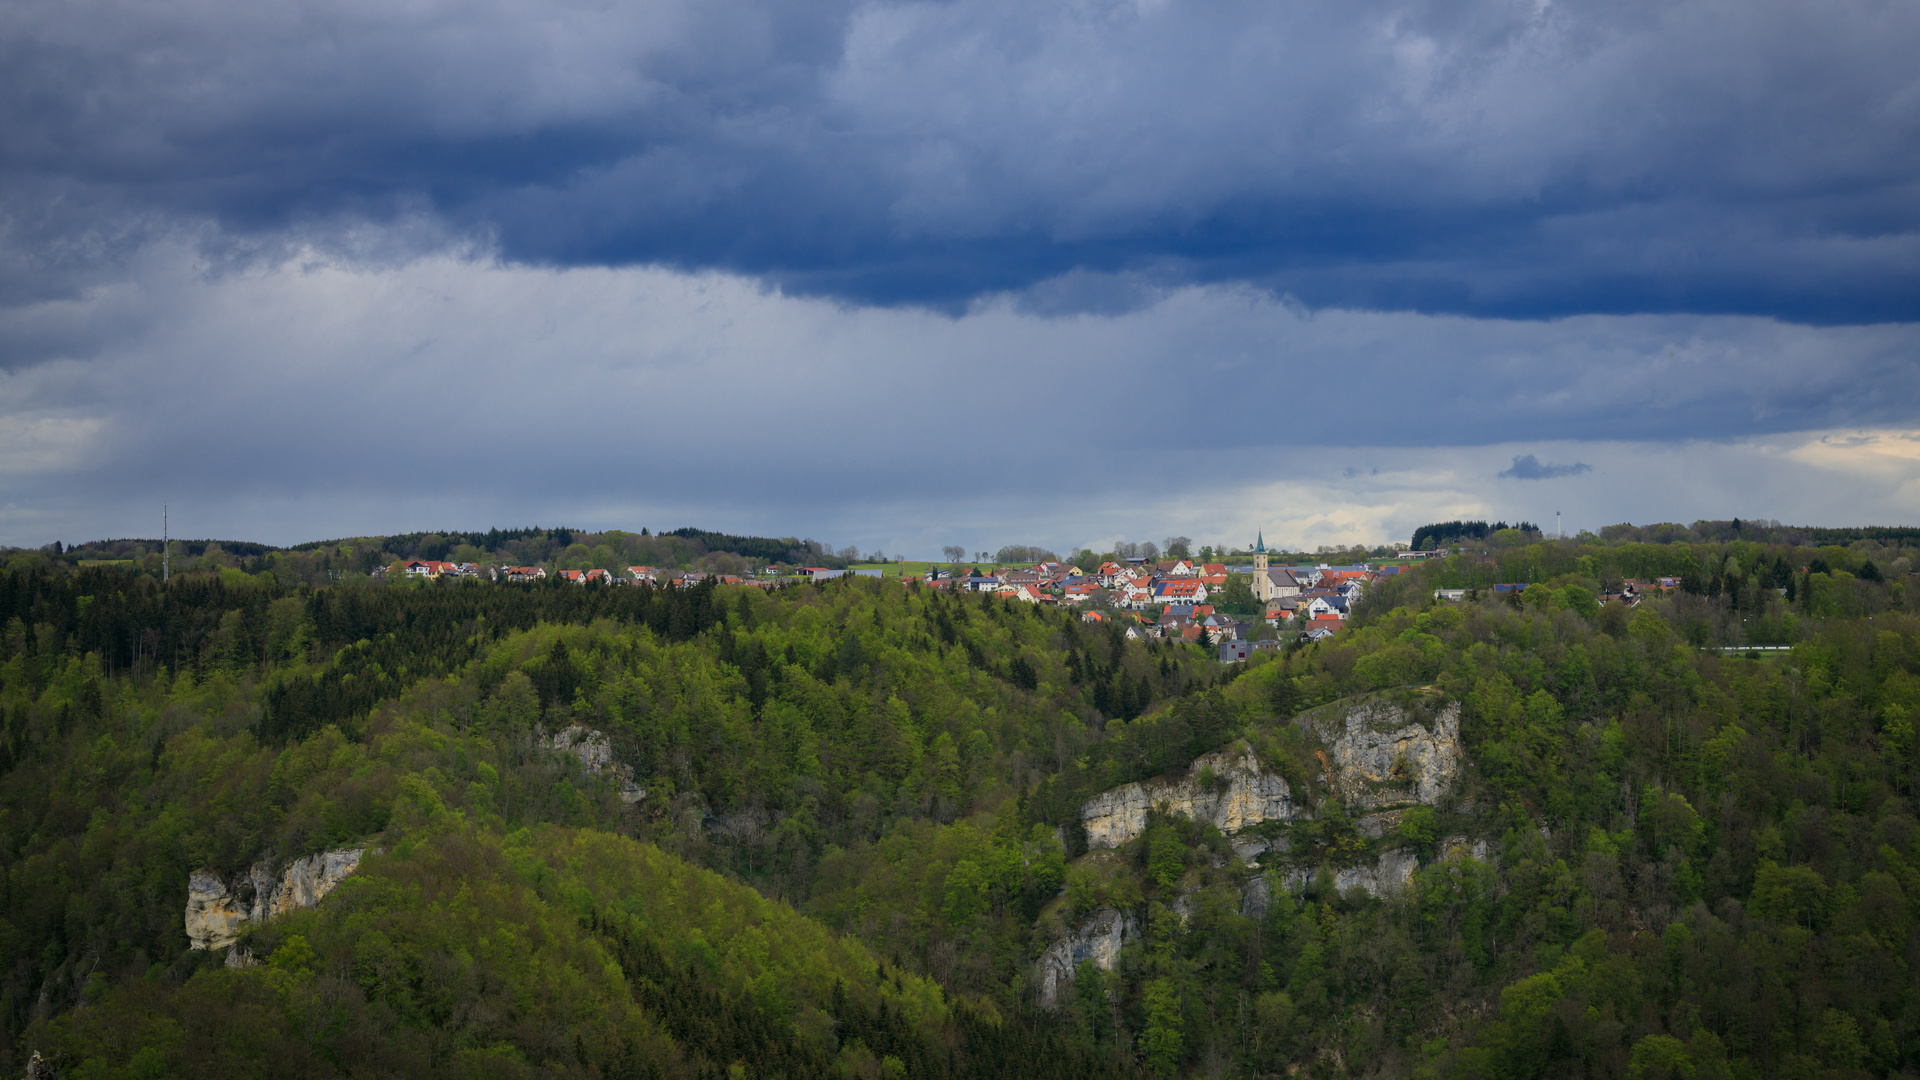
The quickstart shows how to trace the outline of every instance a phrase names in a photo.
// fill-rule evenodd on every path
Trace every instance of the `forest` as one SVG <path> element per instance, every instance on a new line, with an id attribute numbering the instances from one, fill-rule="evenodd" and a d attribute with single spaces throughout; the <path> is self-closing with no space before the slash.
<path id="1" fill-rule="evenodd" d="M 10 559 L 0 590 L 0 1071 L 65 1076 L 883 1077 L 920 1076 L 1883 1078 L 1920 1073 L 1920 739 L 1920 600 L 1912 535 L 1707 535 L 1699 528 L 1651 540 L 1638 531 L 1487 545 L 1376 580 L 1337 636 L 1224 665 L 1196 645 L 1136 640 L 1065 610 L 870 578 L 756 589 L 421 581 L 347 584 L 268 551 L 241 565 L 180 566 L 163 586 L 148 560 Z M 1325 749 L 1296 717 L 1364 694 L 1457 703 L 1465 763 L 1457 791 L 1369 836 L 1322 779 Z M 1245 744 L 1307 810 L 1287 828 L 1293 861 L 1322 867 L 1293 886 L 1269 860 L 1245 861 L 1214 826 L 1155 811 L 1138 839 L 1090 852 L 1079 807 L 1120 784 L 1188 773 L 1196 756 Z M 225 875 L 349 845 L 369 854 L 325 900 L 245 929 L 252 967 L 189 946 L 181 917 L 193 871 Z M 1110 966 L 1082 963 L 1052 1008 L 1039 1003 L 1035 962 L 1097 910 L 1124 911 L 1139 927 Z M 1392 847 L 1419 853 L 1407 887 L 1382 895 L 1336 887 L 1333 871 Z M 556 747 L 551 736 L 574 725 L 601 732 L 644 796 Z M 1621 582 L 1672 575 L 1682 587 L 1621 604 Z M 1257 911 L 1239 899 L 1254 879 L 1273 897 Z"/>

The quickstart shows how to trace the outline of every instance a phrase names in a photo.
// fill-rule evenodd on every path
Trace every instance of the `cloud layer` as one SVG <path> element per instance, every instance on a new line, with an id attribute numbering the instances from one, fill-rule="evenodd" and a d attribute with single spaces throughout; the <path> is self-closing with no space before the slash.
<path id="1" fill-rule="evenodd" d="M 557 0 L 17 1 L 0 10 L 0 544 L 151 530 L 149 507 L 165 498 L 213 532 L 266 539 L 514 522 L 713 527 L 922 548 L 1277 529 L 1309 543 L 1395 534 L 1446 517 L 1624 519 L 1733 514 L 1803 521 L 1911 519 L 1920 381 L 1920 5 L 1869 0 L 1362 0 L 1333 6 L 1185 0 Z"/>
<path id="2" fill-rule="evenodd" d="M 1034 540 L 1063 546 L 1098 538 L 1265 528 L 1314 543 L 1405 534 L 1424 520 L 1547 513 L 1493 475 L 1557 476 L 1550 491 L 1580 526 L 1719 513 L 1801 520 L 1895 513 L 1920 460 L 1889 435 L 1920 410 L 1920 368 L 1905 362 L 1905 327 L 1814 328 L 1743 316 L 1596 316 L 1541 322 L 1303 308 L 1239 286 L 1190 286 L 1146 294 L 1123 310 L 1067 316 L 1033 310 L 1025 295 L 990 298 L 960 317 L 791 297 L 731 275 L 650 269 L 540 269 L 445 256 L 371 268 L 306 256 L 244 272 L 210 273 L 179 249 L 152 254 L 138 281 L 16 311 L 0 331 L 63 356 L 0 375 L 0 544 L 150 532 L 151 507 L 169 500 L 186 530 L 288 542 L 324 535 L 533 522 L 794 532 L 896 551 Z M 1707 460 L 1754 475 L 1695 484 Z"/>
<path id="3" fill-rule="evenodd" d="M 1320 306 L 1511 316 L 1652 312 L 1750 313 L 1825 324 L 1919 317 L 1920 9 L 1910 4 L 1579 0 L 1373 0 L 1322 6 L 1132 0 L 950 0 L 943 2 L 660 0 L 633 4 L 199 0 L 162 6 L 122 0 L 21 0 L 0 17 L 0 188 L 6 220 L 0 289 L 15 299 L 97 281 L 146 238 L 192 233 L 218 258 L 278 257 L 288 243 L 387 259 L 478 241 L 508 260 L 559 266 L 654 264 L 752 274 L 795 291 L 876 303 L 923 302 L 951 307 L 1081 270 L 1175 283 L 1240 281 Z"/>

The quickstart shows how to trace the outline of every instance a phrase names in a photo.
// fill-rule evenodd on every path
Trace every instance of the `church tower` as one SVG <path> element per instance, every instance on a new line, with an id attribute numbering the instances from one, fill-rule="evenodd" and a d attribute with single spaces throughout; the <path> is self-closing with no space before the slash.
<path id="1" fill-rule="evenodd" d="M 1254 555 L 1254 569 L 1257 574 L 1264 574 L 1268 567 L 1268 555 L 1264 546 L 1263 533 L 1257 539 Z"/>

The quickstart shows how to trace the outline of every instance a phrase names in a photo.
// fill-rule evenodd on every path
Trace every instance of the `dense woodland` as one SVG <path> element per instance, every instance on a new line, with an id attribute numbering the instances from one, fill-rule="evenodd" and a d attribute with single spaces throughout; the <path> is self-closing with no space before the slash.
<path id="1" fill-rule="evenodd" d="M 410 558 L 490 565 L 539 565 L 551 570 L 621 569 L 633 565 L 700 570 L 720 574 L 741 574 L 776 563 L 813 565 L 839 569 L 863 557 L 857 548 L 834 549 L 814 539 L 738 536 L 686 527 L 663 533 L 530 527 L 480 532 L 413 533 L 319 541 L 284 548 L 256 543 L 208 540 L 119 539 L 12 553 L 5 561 L 10 569 L 44 568 L 58 570 L 104 565 L 151 576 L 162 574 L 162 547 L 170 547 L 170 568 L 174 571 L 269 573 L 284 586 L 364 583 L 370 574 Z"/>
<path id="2" fill-rule="evenodd" d="M 1916 821 L 1920 636 L 1913 538 L 1883 534 L 1819 548 L 1736 538 L 1665 543 L 1591 535 L 1437 559 L 1376 583 L 1339 637 L 1224 668 L 1197 646 L 1136 642 L 1065 612 L 869 578 L 763 590 L 428 582 L 345 584 L 273 561 L 177 573 L 163 588 L 144 565 L 15 559 L 0 584 L 0 1067 L 17 1076 L 36 1050 L 68 1076 L 976 1076 L 1886 1077 L 1920 1072 L 1920 821 Z M 1245 868 L 1212 828 L 1166 818 L 1119 852 L 1086 852 L 1076 807 L 1111 785 L 1170 772 L 1239 737 L 1287 778 L 1314 819 L 1287 827 L 1296 855 L 1340 866 L 1406 844 L 1424 857 L 1411 889 L 1386 899 L 1335 891 L 1325 873 L 1252 918 L 1239 900 Z M 1461 701 L 1468 778 L 1457 796 L 1369 839 L 1329 796 L 1299 712 L 1366 692 Z M 320 905 L 250 930 L 251 969 L 188 948 L 180 919 L 191 869 L 225 871 L 348 844 L 382 848 Z M 1040 951 L 1099 906 L 1133 911 L 1144 932 L 1109 973 L 1084 965 L 1058 1010 L 1037 1008 L 1032 975 Z M 648 795 L 634 805 L 543 738 L 571 722 L 605 731 Z M 1685 583 L 1632 609 L 1599 601 L 1621 581 L 1665 575 Z M 1442 843 L 1456 834 L 1490 841 L 1483 861 Z M 1434 600 L 1434 588 L 1474 589 L 1459 603 Z"/>

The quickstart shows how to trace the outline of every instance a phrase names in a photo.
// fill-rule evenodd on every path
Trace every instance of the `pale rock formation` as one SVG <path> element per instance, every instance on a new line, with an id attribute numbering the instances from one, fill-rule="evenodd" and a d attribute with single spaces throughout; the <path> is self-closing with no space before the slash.
<path id="1" fill-rule="evenodd" d="M 1250 749 L 1241 744 L 1196 758 L 1188 772 L 1177 780 L 1158 779 L 1127 784 L 1096 796 L 1081 807 L 1081 815 L 1090 848 L 1113 848 L 1129 842 L 1144 831 L 1147 813 L 1153 806 L 1164 804 L 1170 812 L 1209 822 L 1227 834 L 1270 820 L 1291 820 L 1297 815 L 1286 780 L 1277 774 L 1265 772 Z M 1202 770 L 1210 768 L 1226 783 L 1222 790 L 1204 790 L 1198 781 Z"/>
<path id="2" fill-rule="evenodd" d="M 1428 726 L 1416 721 L 1401 706 L 1378 696 L 1318 708 L 1300 718 L 1328 748 L 1322 760 L 1334 795 L 1353 809 L 1386 811 L 1361 817 L 1361 833 L 1377 840 L 1398 823 L 1393 808 L 1438 802 L 1457 785 L 1462 764 L 1458 702 L 1446 703 Z M 1290 821 L 1308 816 L 1294 802 L 1286 779 L 1264 769 L 1244 742 L 1197 758 L 1182 776 L 1127 784 L 1094 797 L 1080 808 L 1090 848 L 1115 848 L 1141 835 L 1149 809 L 1164 804 L 1170 812 L 1209 822 L 1228 835 L 1268 820 Z M 1209 768 L 1224 782 L 1224 788 L 1202 788 L 1198 777 Z M 1254 842 L 1248 839 L 1242 859 L 1258 856 Z"/>
<path id="3" fill-rule="evenodd" d="M 1132 916 L 1110 908 L 1097 909 L 1077 930 L 1050 947 L 1042 956 L 1037 973 L 1040 1003 L 1043 1007 L 1051 1008 L 1058 1004 L 1061 987 L 1072 982 L 1079 965 L 1090 960 L 1102 971 L 1113 971 L 1127 936 L 1139 934 Z"/>
<path id="4" fill-rule="evenodd" d="M 1259 919 L 1265 916 L 1271 900 L 1271 887 L 1266 874 L 1257 874 L 1248 880 L 1243 888 L 1241 911 L 1244 916 Z"/>
<path id="5" fill-rule="evenodd" d="M 610 739 L 605 733 L 576 724 L 557 731 L 547 742 L 551 749 L 569 754 L 578 759 L 585 770 L 595 776 L 610 774 L 619 782 L 621 800 L 630 804 L 640 802 L 648 793 L 634 782 L 631 768 L 615 761 Z"/>
<path id="6" fill-rule="evenodd" d="M 1376 897 L 1386 897 L 1397 893 L 1407 886 L 1418 866 L 1417 856 L 1413 850 L 1406 848 L 1397 848 L 1382 853 L 1374 864 L 1344 868 L 1336 871 L 1334 881 L 1336 889 L 1343 893 L 1350 889 L 1358 888 Z"/>
<path id="7" fill-rule="evenodd" d="M 356 869 L 364 854 L 364 849 L 342 849 L 320 853 L 288 863 L 277 886 L 270 895 L 257 891 L 252 917 L 256 922 L 281 915 L 293 910 L 313 907 Z"/>
<path id="8" fill-rule="evenodd" d="M 185 926 L 191 949 L 219 949 L 231 946 L 248 923 L 259 923 L 294 910 L 313 907 L 356 869 L 367 849 L 339 849 L 308 856 L 288 863 L 281 874 L 275 875 L 267 862 L 256 862 L 244 877 L 230 884 L 210 869 L 191 871 L 185 915 Z"/>
<path id="9" fill-rule="evenodd" d="M 1302 717 L 1327 746 L 1328 778 L 1336 796 L 1353 808 L 1374 809 L 1419 803 L 1432 805 L 1451 791 L 1459 778 L 1463 754 L 1459 739 L 1459 703 L 1447 703 L 1434 719 L 1431 729 L 1412 719 L 1405 710 L 1387 700 L 1369 698 L 1313 711 Z"/>
<path id="10" fill-rule="evenodd" d="M 1273 846 L 1267 839 L 1257 836 L 1235 838 L 1230 842 L 1235 855 L 1243 861 L 1251 861 L 1270 850 L 1274 850 Z"/>
<path id="11" fill-rule="evenodd" d="M 226 883 L 211 870 L 195 870 L 190 874 L 185 916 L 185 927 L 192 949 L 224 948 L 236 941 L 241 927 L 247 920 L 247 910 L 229 890 Z"/>

